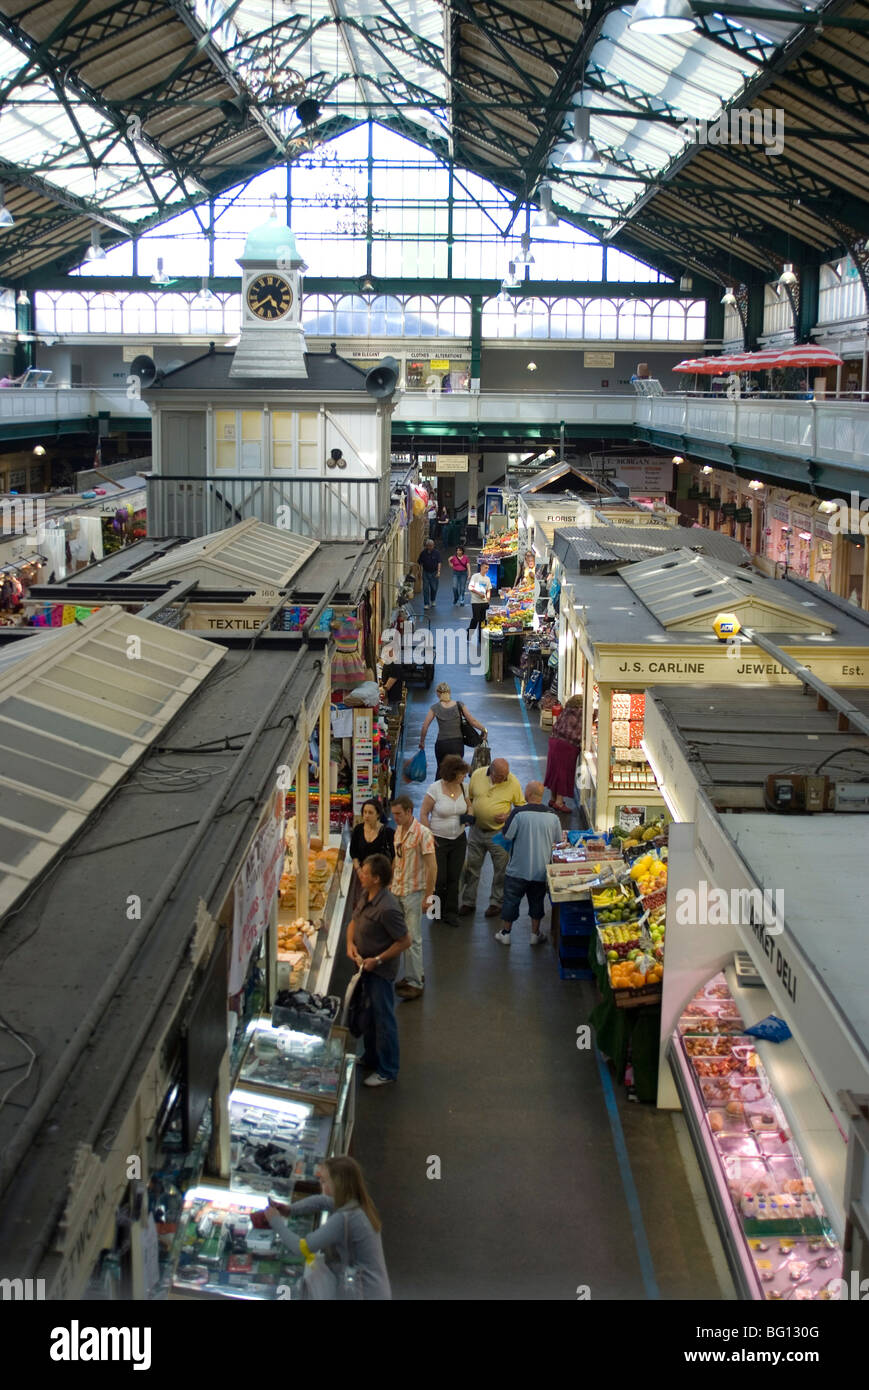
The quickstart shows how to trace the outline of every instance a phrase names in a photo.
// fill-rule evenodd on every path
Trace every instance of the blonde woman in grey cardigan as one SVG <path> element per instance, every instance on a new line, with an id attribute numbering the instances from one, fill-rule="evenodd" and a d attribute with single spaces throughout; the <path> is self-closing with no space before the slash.
<path id="1" fill-rule="evenodd" d="M 361 1283 L 363 1299 L 367 1301 L 391 1300 L 391 1289 L 383 1255 L 380 1218 L 367 1190 L 361 1168 L 351 1157 L 336 1157 L 324 1160 L 321 1183 L 322 1195 L 308 1197 L 292 1204 L 288 1211 L 292 1215 L 325 1210 L 332 1213 L 326 1222 L 304 1238 L 297 1237 L 289 1229 L 278 1208 L 270 1203 L 264 1213 L 286 1249 L 310 1261 L 322 1250 L 330 1268 L 338 1276 L 346 1265 L 354 1268 Z"/>

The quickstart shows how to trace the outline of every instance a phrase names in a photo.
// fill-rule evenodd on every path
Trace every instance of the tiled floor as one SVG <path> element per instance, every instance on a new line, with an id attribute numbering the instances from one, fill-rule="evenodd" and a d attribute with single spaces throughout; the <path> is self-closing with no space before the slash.
<path id="1" fill-rule="evenodd" d="M 360 1088 L 353 1152 L 363 1165 L 384 1221 L 384 1245 L 396 1299 L 574 1300 L 586 1285 L 592 1299 L 716 1299 L 733 1296 L 726 1278 L 719 1284 L 680 1152 L 672 1115 L 626 1102 L 623 1088 L 601 1067 L 596 1050 L 577 1050 L 577 1028 L 586 1021 L 596 997 L 592 984 L 561 981 L 553 951 L 528 947 L 528 919 L 519 918 L 510 949 L 491 939 L 499 924 L 483 917 L 491 868 L 487 860 L 476 912 L 460 929 L 424 922 L 426 989 L 421 1000 L 398 1004 L 402 1059 L 399 1082 L 380 1091 Z M 513 677 L 496 686 L 461 664 L 436 672 L 489 730 L 493 755 L 505 756 L 522 784 L 542 774 L 547 743 L 535 713 L 526 716 Z M 433 688 L 409 693 L 407 749 L 414 750 L 425 711 L 436 697 Z M 432 627 L 467 626 L 469 609 L 453 609 L 449 589 L 442 584 Z M 412 784 L 409 791 L 418 805 L 428 784 Z M 624 1134 L 626 1157 L 619 1158 L 619 1135 Z M 432 735 L 428 769 L 434 781 Z"/>

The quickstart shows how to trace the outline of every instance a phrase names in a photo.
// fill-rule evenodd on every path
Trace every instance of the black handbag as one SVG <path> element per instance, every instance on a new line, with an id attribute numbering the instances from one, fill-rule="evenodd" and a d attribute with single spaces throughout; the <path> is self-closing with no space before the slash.
<path id="1" fill-rule="evenodd" d="M 459 702 L 460 724 L 461 734 L 465 747 L 476 748 L 482 741 L 484 736 L 482 732 L 476 729 L 469 721 L 464 706 Z"/>
<path id="2" fill-rule="evenodd" d="M 366 974 L 362 969 L 354 978 L 352 992 L 345 1008 L 345 1025 L 353 1037 L 361 1039 L 370 1028 L 373 1022 L 373 1009 Z"/>

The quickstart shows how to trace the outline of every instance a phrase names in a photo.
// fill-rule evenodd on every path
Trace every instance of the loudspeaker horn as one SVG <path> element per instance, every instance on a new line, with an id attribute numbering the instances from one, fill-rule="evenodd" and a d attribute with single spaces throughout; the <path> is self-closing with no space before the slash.
<path id="1" fill-rule="evenodd" d="M 366 389 L 374 398 L 383 399 L 392 395 L 396 388 L 399 376 L 399 364 L 393 356 L 385 356 L 379 364 L 368 372 L 365 381 Z"/>
<path id="2" fill-rule="evenodd" d="M 129 375 L 138 377 L 142 388 L 150 386 L 157 377 L 157 368 L 152 358 L 146 354 L 141 354 L 135 358 L 129 367 Z"/>

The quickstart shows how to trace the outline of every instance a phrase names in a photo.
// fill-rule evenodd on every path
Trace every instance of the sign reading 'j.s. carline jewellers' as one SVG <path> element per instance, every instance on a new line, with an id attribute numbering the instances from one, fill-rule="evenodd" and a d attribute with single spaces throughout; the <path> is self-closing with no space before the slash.
<path id="1" fill-rule="evenodd" d="M 632 652 L 603 653 L 599 647 L 594 676 L 599 683 L 623 683 L 637 686 L 685 682 L 730 684 L 736 680 L 761 684 L 796 682 L 797 678 L 778 663 L 745 643 L 738 647 L 724 645 L 707 649 L 701 654 L 687 652 L 683 655 L 663 651 L 657 654 L 635 656 Z M 807 669 L 831 685 L 869 687 L 869 653 L 848 651 L 820 655 L 815 651 L 807 661 L 795 654 Z"/>

